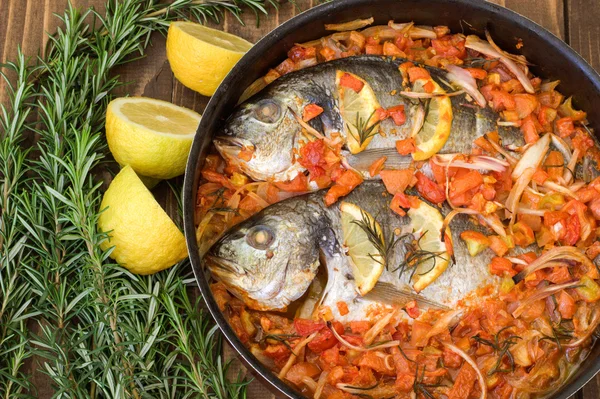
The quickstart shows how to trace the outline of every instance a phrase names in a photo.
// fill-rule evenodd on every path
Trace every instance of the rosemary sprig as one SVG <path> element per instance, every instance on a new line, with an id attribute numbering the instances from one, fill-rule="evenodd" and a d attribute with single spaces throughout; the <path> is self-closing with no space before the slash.
<path id="1" fill-rule="evenodd" d="M 371 217 L 368 213 L 361 209 L 361 219 L 351 221 L 363 230 L 367 236 L 367 238 L 371 244 L 375 247 L 378 253 L 369 255 L 373 260 L 381 264 L 387 265 L 393 250 L 397 243 L 401 241 L 409 235 L 407 234 L 397 236 L 392 232 L 385 233 L 380 227 L 375 217 Z M 379 255 L 383 258 L 383 262 L 375 256 Z"/>
<path id="2" fill-rule="evenodd" d="M 411 270 L 410 279 L 412 279 L 417 271 L 419 266 L 426 263 L 426 262 L 433 261 L 431 267 L 427 270 L 419 272 L 419 275 L 423 275 L 428 273 L 435 268 L 438 259 L 442 259 L 442 253 L 434 252 L 422 249 L 420 245 L 420 241 L 425 235 L 428 232 L 426 231 L 413 243 L 405 243 L 406 255 L 404 260 L 395 268 L 390 271 L 395 272 L 399 271 L 399 278 L 410 269 Z"/>
<path id="3" fill-rule="evenodd" d="M 367 119 L 363 119 L 358 112 L 356 116 L 356 120 L 353 124 L 351 123 L 346 123 L 347 129 L 354 137 L 358 142 L 360 147 L 370 138 L 378 134 L 378 130 L 376 129 L 379 125 L 380 121 L 370 124 L 372 118 L 376 111 L 375 109 Z"/>
<path id="4" fill-rule="evenodd" d="M 417 397 L 421 395 L 429 399 L 436 399 L 433 395 L 429 390 L 429 389 L 438 387 L 443 386 L 438 384 L 426 384 L 423 382 L 425 374 L 425 366 L 424 364 L 421 373 L 419 376 L 419 364 L 417 363 L 416 367 L 414 383 L 413 384 L 413 390 Z"/>
<path id="5" fill-rule="evenodd" d="M 261 340 L 261 344 L 262 343 L 266 342 L 266 340 L 270 339 L 281 343 L 289 349 L 292 353 L 292 354 L 296 355 L 293 350 L 293 349 L 288 341 L 289 339 L 294 338 L 298 338 L 301 336 L 294 334 L 267 334 L 269 335 L 265 335 Z"/>
<path id="6" fill-rule="evenodd" d="M 114 74 L 114 67 L 143 56 L 152 32 L 165 30 L 170 20 L 190 14 L 199 19 L 217 19 L 227 12 L 239 16 L 243 7 L 263 14 L 271 0 L 225 0 L 221 1 L 179 0 L 166 4 L 152 0 L 108 0 L 104 16 L 91 9 L 80 12 L 71 5 L 61 17 L 62 27 L 51 38 L 46 52 L 32 68 L 20 53 L 18 61 L 4 67 L 16 71 L 17 81 L 9 82 L 10 104 L 0 115 L 0 207 L 0 393 L 2 397 L 26 397 L 32 388 L 22 369 L 24 360 L 35 352 L 40 368 L 52 381 L 56 397 L 96 398 L 187 397 L 196 393 L 209 398 L 236 398 L 245 396 L 245 384 L 239 378 L 232 383 L 225 376 L 227 369 L 219 356 L 220 340 L 215 329 L 208 329 L 209 320 L 187 297 L 187 281 L 181 275 L 185 264 L 149 277 L 139 277 L 108 261 L 109 252 L 99 248 L 106 236 L 95 231 L 102 194 L 100 183 L 91 171 L 103 167 L 106 144 L 102 136 L 105 112 L 112 90 L 121 84 Z M 27 319 L 39 315 L 38 333 L 34 335 L 26 326 Z M 38 135 L 33 148 L 27 148 L 23 139 L 32 133 Z"/>
<path id="7" fill-rule="evenodd" d="M 513 327 L 511 326 L 507 326 L 498 331 L 494 336 L 492 340 L 485 339 L 479 336 L 479 334 L 472 337 L 478 343 L 491 347 L 494 351 L 498 358 L 495 364 L 487 373 L 490 376 L 498 372 L 503 373 L 514 371 L 515 366 L 514 359 L 510 351 L 509 352 L 510 347 L 516 344 L 517 340 L 522 338 L 512 334 L 503 340 L 500 340 L 501 333 Z M 502 368 L 504 358 L 509 362 L 509 368 Z"/>

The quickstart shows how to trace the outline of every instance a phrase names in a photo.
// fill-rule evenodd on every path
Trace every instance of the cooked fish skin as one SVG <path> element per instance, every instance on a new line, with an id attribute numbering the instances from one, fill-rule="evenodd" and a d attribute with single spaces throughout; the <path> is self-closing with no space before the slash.
<path id="1" fill-rule="evenodd" d="M 211 249 L 205 257 L 206 263 L 215 277 L 225 283 L 233 293 L 254 309 L 263 310 L 285 309 L 290 303 L 303 295 L 316 275 L 319 264 L 319 252 L 323 255 L 327 270 L 327 284 L 320 304 L 330 307 L 336 320 L 345 321 L 364 318 L 372 302 L 361 298 L 357 291 L 352 272 L 351 259 L 344 253 L 339 203 L 328 208 L 323 203 L 321 191 L 284 200 L 269 207 L 227 232 Z M 481 226 L 477 226 L 465 215 L 457 215 L 450 224 L 454 246 L 456 263 L 448 268 L 438 279 L 419 294 L 439 304 L 452 307 L 474 290 L 497 282 L 498 278 L 489 273 L 488 265 L 493 255 L 492 251 L 485 251 L 473 258 L 469 255 L 465 244 L 459 237 L 463 230 L 486 231 Z M 384 196 L 385 188 L 379 181 L 364 182 L 343 200 L 357 205 L 375 217 L 388 235 L 396 229 L 405 230 L 410 221 L 408 217 L 400 217 L 389 209 L 389 197 Z M 400 289 L 411 290 L 410 271 L 401 274 L 392 271 L 405 260 L 406 247 L 399 242 L 391 252 L 387 269 L 381 274 L 380 281 L 394 284 Z M 267 250 L 259 250 L 249 245 L 248 233 L 257 226 L 267 226 L 273 232 L 274 240 Z M 339 314 L 336 303 L 343 300 L 348 306 L 350 312 L 346 315 Z M 445 215 L 451 210 L 445 206 L 441 211 Z M 268 251 L 273 251 L 269 259 Z"/>
<path id="2" fill-rule="evenodd" d="M 398 93 L 403 90 L 403 78 L 397 67 L 408 60 L 396 58 L 362 55 L 327 62 L 284 75 L 236 108 L 225 122 L 214 142 L 221 155 L 236 164 L 253 179 L 261 181 L 268 180 L 285 181 L 293 178 L 304 169 L 295 161 L 294 149 L 298 149 L 302 127 L 294 115 L 301 117 L 303 108 L 309 104 L 317 104 L 323 108 L 323 113 L 309 122 L 311 126 L 329 138 L 333 132 L 343 132 L 344 124 L 339 110 L 335 75 L 338 70 L 352 73 L 366 80 L 373 89 L 382 107 L 387 108 L 404 104 L 407 122 L 398 127 L 389 119 L 380 123 L 380 131 L 385 134 L 374 136 L 367 149 L 394 148 L 397 140 L 407 138 L 411 131 L 413 118 L 418 107 L 416 100 L 406 98 Z M 474 105 L 464 94 L 452 97 L 453 117 L 451 135 L 440 153 L 471 153 L 472 141 L 488 132 L 497 130 L 505 144 L 524 145 L 523 136 L 517 128 L 497 126 L 498 115 L 490 109 L 483 109 Z M 448 91 L 446 72 L 442 69 L 425 66 L 440 85 Z M 242 147 L 254 149 L 253 158 L 248 161 L 237 157 Z"/>

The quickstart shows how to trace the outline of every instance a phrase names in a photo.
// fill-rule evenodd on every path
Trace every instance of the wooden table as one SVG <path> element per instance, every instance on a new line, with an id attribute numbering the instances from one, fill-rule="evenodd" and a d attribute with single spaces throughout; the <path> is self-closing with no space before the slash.
<path id="1" fill-rule="evenodd" d="M 534 20 L 568 43 L 586 59 L 595 69 L 600 69 L 600 0 L 492 0 L 496 3 L 512 9 Z M 52 13 L 62 13 L 69 0 L 0 0 L 0 63 L 16 58 L 17 46 L 21 46 L 26 55 L 35 56 L 45 46 L 46 40 L 44 32 L 54 32 L 59 21 Z M 152 40 L 153 46 L 148 49 L 146 58 L 127 65 L 118 71 L 122 81 L 134 82 L 120 89 L 131 95 L 142 95 L 169 101 L 202 112 L 208 99 L 184 87 L 173 76 L 166 58 L 164 37 L 156 34 Z M 271 8 L 269 17 L 262 17 L 260 26 L 256 27 L 253 14 L 244 15 L 245 26 L 240 25 L 233 17 L 229 16 L 219 25 L 214 25 L 254 42 L 286 20 L 300 12 L 290 4 L 282 4 L 278 12 Z M 597 376 L 572 398 L 581 399 L 600 399 L 600 376 Z M 272 397 L 265 388 L 255 381 L 251 385 L 249 391 L 249 399 L 259 399 Z M 103 12 L 105 0 L 70 0 L 77 7 L 95 6 L 98 11 Z M 45 381 L 38 381 L 39 397 L 50 397 L 52 392 Z M 313 0 L 295 0 L 300 10 L 313 6 Z M 3 80 L 0 84 L 0 102 L 5 101 L 5 88 Z"/>

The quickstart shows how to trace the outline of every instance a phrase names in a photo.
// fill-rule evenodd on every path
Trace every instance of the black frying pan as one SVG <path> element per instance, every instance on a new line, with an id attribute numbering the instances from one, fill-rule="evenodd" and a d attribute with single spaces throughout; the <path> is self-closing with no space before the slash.
<path id="1" fill-rule="evenodd" d="M 589 64 L 564 42 L 532 21 L 510 10 L 484 1 L 462 0 L 338 0 L 311 9 L 287 21 L 260 40 L 236 65 L 219 87 L 207 106 L 189 155 L 184 184 L 184 215 L 185 233 L 192 266 L 199 286 L 208 308 L 229 342 L 237 351 L 246 365 L 253 369 L 258 378 L 270 385 L 276 393 L 293 398 L 304 397 L 279 379 L 259 362 L 239 340 L 220 311 L 211 293 L 198 251 L 195 233 L 194 209 L 200 172 L 213 135 L 237 102 L 244 89 L 274 66 L 286 58 L 286 53 L 294 44 L 316 39 L 331 33 L 324 30 L 324 24 L 344 22 L 360 18 L 375 17 L 375 25 L 386 24 L 391 19 L 401 22 L 408 21 L 426 25 L 448 25 L 453 32 L 473 33 L 482 35 L 485 27 L 489 29 L 496 42 L 500 47 L 514 52 L 517 39 L 522 39 L 524 46 L 521 51 L 535 66 L 531 68 L 537 76 L 561 80 L 560 91 L 567 95 L 573 94 L 577 107 L 590 112 L 589 119 L 596 132 L 600 132 L 600 117 L 594 113 L 593 105 L 600 104 L 600 77 Z M 596 345 L 590 355 L 570 381 L 552 399 L 567 399 L 586 384 L 600 369 L 600 345 Z"/>

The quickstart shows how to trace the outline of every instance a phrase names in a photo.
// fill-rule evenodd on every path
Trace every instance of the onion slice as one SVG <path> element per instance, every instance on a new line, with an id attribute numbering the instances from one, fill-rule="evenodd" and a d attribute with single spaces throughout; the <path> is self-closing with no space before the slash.
<path id="1" fill-rule="evenodd" d="M 320 399 L 323 390 L 326 382 L 327 382 L 327 378 L 329 374 L 329 371 L 325 370 L 327 371 L 323 371 L 319 377 L 313 398 L 314 399 Z"/>
<path id="2" fill-rule="evenodd" d="M 374 340 L 381 332 L 385 327 L 392 319 L 397 312 L 398 311 L 394 310 L 383 317 L 379 320 L 365 333 L 364 337 L 364 341 L 367 346 L 371 344 Z"/>
<path id="3" fill-rule="evenodd" d="M 530 183 L 535 172 L 535 168 L 526 168 L 523 172 L 518 178 L 510 192 L 508 196 L 505 204 L 506 208 L 511 214 L 511 226 L 514 221 L 520 200 L 521 197 L 526 188 Z"/>
<path id="4" fill-rule="evenodd" d="M 478 88 L 477 83 L 473 77 L 469 72 L 462 68 L 452 64 L 448 64 L 446 68 L 448 72 L 447 76 L 450 81 L 464 89 L 466 93 L 472 96 L 480 107 L 485 108 L 487 104 L 485 98 Z"/>
<path id="5" fill-rule="evenodd" d="M 443 97 L 451 97 L 460 95 L 466 92 L 463 90 L 459 90 L 454 92 L 446 93 L 428 93 L 424 92 L 404 91 L 400 91 L 399 94 L 405 97 L 416 99 L 427 99 Z"/>
<path id="6" fill-rule="evenodd" d="M 438 165 L 444 167 L 448 166 L 478 170 L 485 170 L 499 172 L 503 172 L 511 165 L 507 162 L 494 157 L 473 155 L 469 156 L 467 161 L 453 159 L 459 154 L 438 154 L 433 157 L 433 162 Z"/>
<path id="7" fill-rule="evenodd" d="M 575 193 L 568 188 L 562 186 L 554 182 L 547 180 L 546 180 L 542 186 L 550 190 L 564 194 L 568 196 L 577 200 L 579 200 L 579 198 L 576 193 Z"/>
<path id="8" fill-rule="evenodd" d="M 359 19 L 342 23 L 334 24 L 325 24 L 325 29 L 329 31 L 344 31 L 361 29 L 367 26 L 372 24 L 374 22 L 374 18 L 372 17 L 367 19 Z"/>
<path id="9" fill-rule="evenodd" d="M 557 265 L 556 261 L 560 260 L 567 261 L 572 261 L 581 263 L 589 269 L 594 268 L 594 265 L 587 256 L 579 251 L 576 247 L 570 246 L 559 246 L 548 251 L 532 262 L 518 274 L 513 277 L 513 281 L 517 283 L 523 280 L 527 276 L 537 270 L 550 267 L 553 267 Z"/>
<path id="10" fill-rule="evenodd" d="M 289 370 L 295 362 L 297 358 L 297 354 L 309 343 L 315 338 L 318 333 L 319 332 L 315 332 L 309 336 L 295 346 L 291 352 L 292 352 L 286 363 L 278 375 L 279 378 L 282 379 L 284 378 Z"/>
<path id="11" fill-rule="evenodd" d="M 573 153 L 563 173 L 563 178 L 566 184 L 570 184 L 574 177 L 574 173 L 577 162 L 578 159 L 580 154 L 580 150 L 576 148 L 577 149 L 574 149 Z"/>
<path id="12" fill-rule="evenodd" d="M 388 26 L 396 31 L 399 31 L 403 33 L 408 33 L 408 36 L 412 39 L 421 39 L 425 38 L 432 39 L 437 39 L 437 35 L 431 26 L 415 26 L 413 22 L 407 23 L 400 23 L 402 24 L 394 23 L 392 19 L 388 22 Z"/>
<path id="13" fill-rule="evenodd" d="M 549 148 L 551 136 L 547 135 L 544 135 L 534 144 L 528 148 L 515 166 L 512 175 L 513 180 L 517 179 L 524 173 L 526 169 L 531 168 L 535 171 L 541 164 Z"/>
<path id="14" fill-rule="evenodd" d="M 497 46 L 488 30 L 486 28 L 485 33 L 486 38 L 490 44 L 495 50 L 504 55 L 509 59 L 517 63 L 520 63 L 524 65 L 531 65 L 526 59 L 524 56 L 520 56 L 511 54 L 503 50 L 498 46 Z"/>
<path id="15" fill-rule="evenodd" d="M 465 352 L 456 346 L 450 343 L 442 342 L 443 345 L 453 352 L 458 355 L 466 361 L 475 371 L 477 375 L 480 387 L 481 393 L 479 399 L 487 399 L 487 388 L 485 380 L 481 371 L 478 367 L 475 361 Z"/>
<path id="16" fill-rule="evenodd" d="M 411 130 L 409 134 L 410 137 L 414 137 L 419 133 L 423 126 L 425 120 L 426 114 L 424 106 L 421 104 L 419 104 L 415 112 L 415 114 L 412 120 L 412 125 Z"/>
<path id="17" fill-rule="evenodd" d="M 451 325 L 455 325 L 464 314 L 464 310 L 462 309 L 446 312 L 431 328 L 426 337 L 428 341 L 432 337 L 446 331 Z"/>
<path id="18" fill-rule="evenodd" d="M 518 65 L 504 54 L 499 52 L 488 42 L 483 41 L 478 36 L 472 35 L 467 36 L 465 46 L 470 49 L 474 50 L 485 55 L 496 58 L 510 70 L 517 78 L 527 92 L 534 95 L 535 90 L 526 74 L 520 69 Z"/>
<path id="19" fill-rule="evenodd" d="M 542 289 L 530 296 L 524 299 L 519 305 L 512 313 L 514 318 L 518 318 L 522 314 L 524 310 L 528 307 L 534 302 L 538 300 L 544 299 L 556 293 L 565 289 L 572 288 L 580 284 L 576 281 L 562 284 L 548 286 Z"/>

